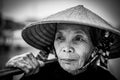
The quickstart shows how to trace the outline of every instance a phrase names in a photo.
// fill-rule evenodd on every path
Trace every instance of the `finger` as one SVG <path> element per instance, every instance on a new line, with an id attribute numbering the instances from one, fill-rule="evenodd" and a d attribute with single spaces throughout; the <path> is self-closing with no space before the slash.
<path id="1" fill-rule="evenodd" d="M 8 67 L 15 67 L 14 63 L 12 62 L 8 62 L 8 64 L 7 62 L 5 66 Z"/>
<path id="2" fill-rule="evenodd" d="M 37 67 L 32 60 L 32 59 L 29 53 L 28 55 L 27 53 L 26 57 L 23 57 L 26 62 L 28 62 L 29 66 L 30 64 L 32 68 L 30 70 L 29 74 L 34 74 L 34 72 L 35 72 Z"/>
<path id="3" fill-rule="evenodd" d="M 25 72 L 25 75 L 29 75 L 33 74 L 33 68 L 29 63 L 22 59 L 23 60 L 20 60 L 14 64 L 17 68 L 19 68 Z"/>
<path id="4" fill-rule="evenodd" d="M 28 56 L 32 61 L 32 62 L 35 66 L 35 67 L 32 71 L 31 73 L 34 74 L 39 71 L 40 65 L 39 63 L 32 53 L 31 52 Z"/>
<path id="5" fill-rule="evenodd" d="M 40 65 L 40 67 L 42 67 L 46 64 L 42 61 L 38 60 L 38 61 Z"/>
<path id="6" fill-rule="evenodd" d="M 44 61 L 48 58 L 45 58 L 43 55 L 39 54 L 38 53 L 37 58 L 39 60 Z"/>
<path id="7" fill-rule="evenodd" d="M 28 64 L 29 64 L 29 67 L 30 65 L 33 69 L 35 66 L 32 62 L 30 58 L 26 55 L 26 57 L 23 57 L 24 61 Z"/>
<path id="8" fill-rule="evenodd" d="M 22 70 L 27 74 L 30 72 L 30 68 L 29 70 L 27 66 L 26 65 L 26 64 L 20 62 L 16 62 L 14 65 L 18 68 Z"/>
<path id="9" fill-rule="evenodd" d="M 32 68 L 32 66 L 26 61 L 22 59 L 22 60 L 19 61 L 19 63 L 20 63 L 27 67 L 27 69 L 31 70 Z"/>
<path id="10" fill-rule="evenodd" d="M 20 58 L 21 57 L 16 57 L 16 56 L 12 58 L 6 63 L 6 67 L 13 67 L 15 62 L 19 60 Z"/>
<path id="11" fill-rule="evenodd" d="M 16 67 L 15 64 L 16 62 L 20 61 L 20 58 L 16 58 L 18 59 L 13 59 L 9 60 L 6 64 L 6 67 Z"/>
<path id="12" fill-rule="evenodd" d="M 36 69 L 33 73 L 34 74 L 38 73 L 40 69 L 39 67 L 37 68 Z"/>
<path id="13" fill-rule="evenodd" d="M 31 52 L 28 56 L 32 61 L 33 64 L 37 67 L 39 67 L 39 64 L 37 60 Z"/>
<path id="14" fill-rule="evenodd" d="M 25 58 L 24 56 L 24 58 L 32 67 L 29 73 L 30 74 L 34 74 L 37 68 L 40 68 L 38 66 L 40 65 L 36 65 L 33 60 L 33 58 L 35 59 L 35 57 L 33 57 L 32 58 L 33 54 L 31 56 L 31 53 L 29 54 L 27 54 Z"/>
<path id="15" fill-rule="evenodd" d="M 39 70 L 39 68 L 37 68 L 33 69 L 33 68 L 30 64 L 25 61 L 23 61 L 22 64 L 24 63 L 24 66 L 20 66 L 18 67 L 22 68 L 23 71 L 25 71 L 25 76 L 27 76 L 37 73 Z"/>

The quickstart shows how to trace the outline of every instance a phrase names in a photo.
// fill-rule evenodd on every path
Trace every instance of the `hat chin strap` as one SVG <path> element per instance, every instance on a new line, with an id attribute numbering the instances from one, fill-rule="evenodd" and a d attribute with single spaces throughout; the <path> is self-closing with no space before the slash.
<path id="1" fill-rule="evenodd" d="M 110 47 L 112 44 L 114 40 L 113 37 L 112 33 L 111 33 L 107 31 L 105 31 L 103 35 L 105 37 L 100 38 L 102 39 L 100 40 L 95 48 L 95 50 L 93 50 L 93 51 L 90 58 L 89 59 L 82 68 L 78 69 L 81 70 L 85 70 L 89 65 L 93 63 L 97 63 L 96 65 L 98 65 L 102 67 L 102 65 L 104 69 L 107 69 L 107 65 L 105 65 L 104 62 L 107 64 L 108 57 L 109 55 Z M 100 62 L 101 64 L 98 64 L 98 60 L 100 61 L 101 60 L 101 62 Z M 103 59 L 105 61 L 102 62 Z"/>
<path id="2" fill-rule="evenodd" d="M 92 63 L 95 61 L 97 61 L 95 60 L 99 57 L 98 56 L 97 54 L 92 60 L 91 58 L 91 61 L 85 64 L 81 69 L 85 69 L 86 68 Z"/>
<path id="3" fill-rule="evenodd" d="M 94 63 L 98 60 L 99 56 L 100 55 L 95 54 L 98 52 L 98 48 L 97 50 L 93 50 L 93 51 L 90 58 L 89 59 L 84 65 L 85 66 L 83 66 L 78 70 L 82 72 L 86 70 L 88 66 L 92 64 L 93 63 Z"/>

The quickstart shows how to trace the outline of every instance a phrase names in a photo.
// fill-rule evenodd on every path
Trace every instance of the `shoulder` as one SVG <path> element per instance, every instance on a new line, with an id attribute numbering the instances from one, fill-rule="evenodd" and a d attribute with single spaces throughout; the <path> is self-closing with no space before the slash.
<path id="1" fill-rule="evenodd" d="M 57 62 L 52 62 L 54 63 L 47 64 L 43 67 L 39 69 L 41 70 L 36 74 L 30 75 L 32 76 L 25 76 L 20 79 L 22 80 L 35 80 L 44 79 L 45 80 L 52 79 L 53 74 L 54 76 L 54 71 L 58 65 Z"/>
<path id="2" fill-rule="evenodd" d="M 109 72 L 111 71 L 101 68 L 103 67 L 97 66 L 95 70 L 95 74 L 103 79 L 108 80 L 118 80 Z"/>

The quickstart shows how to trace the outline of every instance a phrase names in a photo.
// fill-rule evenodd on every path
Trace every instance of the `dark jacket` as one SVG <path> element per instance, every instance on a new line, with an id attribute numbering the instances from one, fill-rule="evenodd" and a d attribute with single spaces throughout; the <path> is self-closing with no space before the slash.
<path id="1" fill-rule="evenodd" d="M 84 72 L 77 75 L 72 75 L 69 73 L 63 70 L 60 66 L 58 62 L 54 62 L 54 63 L 47 64 L 46 66 L 40 69 L 39 73 L 37 73 L 37 74 L 25 77 L 24 77 L 20 80 L 116 80 L 114 76 L 110 74 L 111 73 L 98 66 L 96 67 L 88 67 L 88 69 Z"/>

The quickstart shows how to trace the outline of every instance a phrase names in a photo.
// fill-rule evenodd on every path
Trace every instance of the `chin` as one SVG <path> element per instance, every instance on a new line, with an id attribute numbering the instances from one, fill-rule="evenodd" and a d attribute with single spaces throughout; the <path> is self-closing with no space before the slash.
<path id="1" fill-rule="evenodd" d="M 65 71 L 73 75 L 76 75 L 81 73 L 85 71 L 79 69 L 82 67 L 71 66 L 69 65 L 64 65 L 62 66 L 61 66 Z"/>
<path id="2" fill-rule="evenodd" d="M 82 64 L 75 63 L 77 64 L 73 63 L 75 64 L 60 64 L 63 69 L 68 72 L 70 72 L 68 73 L 74 72 L 81 68 L 82 66 Z"/>

